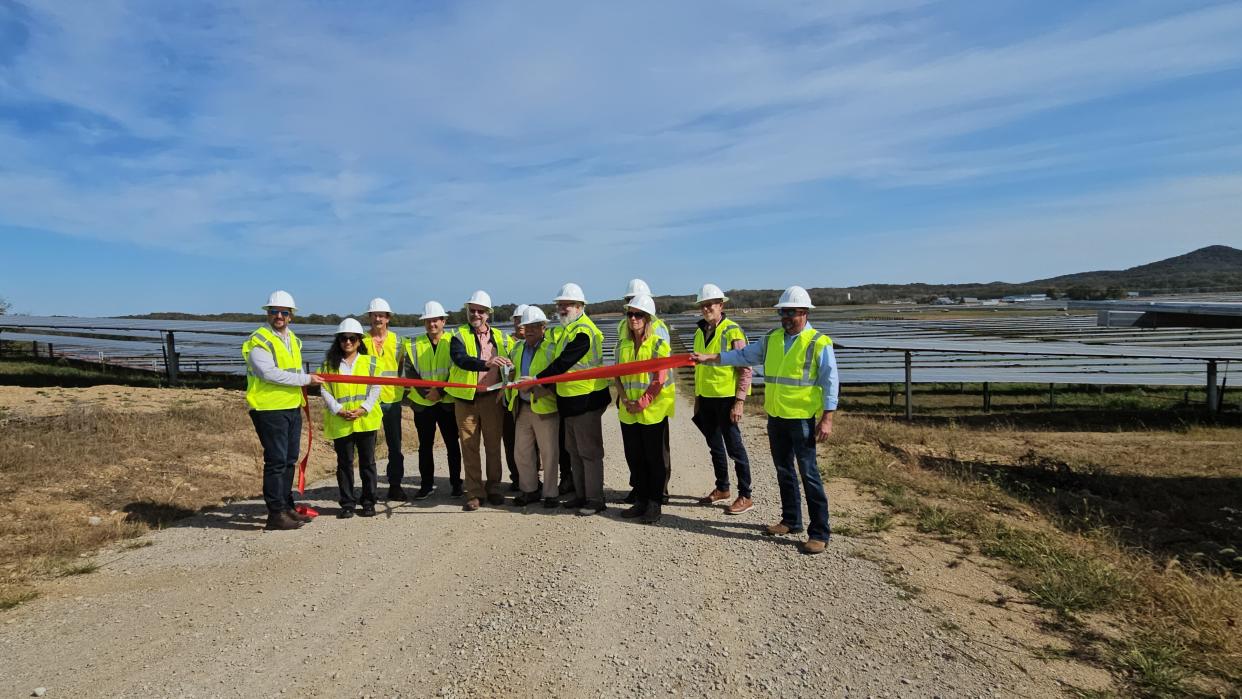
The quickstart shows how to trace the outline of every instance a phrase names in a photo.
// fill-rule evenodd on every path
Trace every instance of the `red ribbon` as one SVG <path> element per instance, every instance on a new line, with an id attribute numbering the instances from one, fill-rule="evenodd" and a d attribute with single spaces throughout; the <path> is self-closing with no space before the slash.
<path id="1" fill-rule="evenodd" d="M 692 365 L 691 354 L 678 354 L 665 357 L 624 363 L 571 372 L 540 379 L 531 379 L 504 385 L 503 388 L 517 390 L 536 385 L 603 378 L 612 378 L 628 375 L 663 371 Z M 319 377 L 328 382 L 339 383 L 400 386 L 426 388 L 464 388 L 482 391 L 487 390 L 489 386 L 482 385 L 390 377 L 376 377 L 319 373 Z"/>

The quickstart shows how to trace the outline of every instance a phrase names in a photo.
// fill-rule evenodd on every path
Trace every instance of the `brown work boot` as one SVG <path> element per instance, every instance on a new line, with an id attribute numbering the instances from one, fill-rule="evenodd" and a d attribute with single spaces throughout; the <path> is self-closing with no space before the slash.
<path id="1" fill-rule="evenodd" d="M 723 491 L 718 489 L 714 489 L 709 494 L 699 499 L 697 504 L 704 505 L 713 505 L 728 502 L 731 498 L 731 493 L 728 491 Z"/>
<path id="2" fill-rule="evenodd" d="M 783 522 L 779 522 L 772 525 L 768 525 L 763 532 L 764 535 L 771 536 L 783 535 L 803 532 L 802 528 L 793 528 Z"/>
<path id="3" fill-rule="evenodd" d="M 753 509 L 753 500 L 749 497 L 743 496 L 739 496 L 735 501 L 726 508 L 726 513 L 730 515 L 740 515 Z"/>
<path id="4" fill-rule="evenodd" d="M 313 518 L 311 516 L 297 512 L 296 510 L 289 510 L 291 511 L 286 511 L 292 518 L 304 524 L 311 522 Z"/>
<path id="5" fill-rule="evenodd" d="M 283 511 L 276 513 L 269 513 L 265 529 L 268 530 L 294 530 L 302 527 L 304 523 L 294 518 L 291 512 L 287 511 Z"/>
<path id="6" fill-rule="evenodd" d="M 481 502 L 479 498 L 469 498 L 463 505 L 462 510 L 468 512 L 472 512 L 477 510 L 481 507 Z"/>
<path id="7" fill-rule="evenodd" d="M 824 552 L 828 542 L 814 539 L 810 539 L 800 544 L 800 549 L 802 553 L 810 555 L 816 555 Z"/>

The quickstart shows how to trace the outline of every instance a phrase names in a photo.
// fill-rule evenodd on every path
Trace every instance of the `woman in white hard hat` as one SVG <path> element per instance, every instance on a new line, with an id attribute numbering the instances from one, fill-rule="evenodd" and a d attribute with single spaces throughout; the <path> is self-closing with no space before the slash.
<path id="1" fill-rule="evenodd" d="M 337 457 L 337 476 L 340 510 L 338 518 L 354 517 L 355 504 L 361 505 L 361 516 L 370 517 L 375 515 L 377 476 L 375 456 L 376 437 L 382 421 L 382 412 L 377 405 L 381 392 L 379 385 L 324 382 L 321 394 L 325 404 L 324 419 L 324 436 L 333 442 Z M 367 355 L 361 323 L 352 318 L 346 318 L 339 326 L 319 373 L 364 376 L 377 376 L 379 371 L 376 357 Z M 362 489 L 361 497 L 355 499 L 353 475 L 355 450 L 357 452 Z"/>
<path id="2" fill-rule="evenodd" d="M 636 503 L 621 513 L 624 518 L 636 518 L 645 523 L 657 523 L 661 517 L 665 477 L 664 447 L 669 429 L 669 417 L 673 415 L 675 402 L 675 382 L 670 371 L 663 371 L 624 375 L 615 379 L 619 394 L 619 413 L 625 455 L 636 491 Z M 654 332 L 655 306 L 650 296 L 638 295 L 625 304 L 627 326 L 618 343 L 616 362 L 620 364 L 670 356 L 671 349 L 668 342 Z"/>
<path id="3" fill-rule="evenodd" d="M 405 502 L 408 498 L 401 484 L 405 473 L 402 446 L 401 413 L 405 390 L 398 386 L 382 386 L 380 396 L 380 410 L 382 414 L 382 427 L 388 453 L 386 475 L 388 483 L 387 500 Z M 366 314 L 370 322 L 369 332 L 363 336 L 364 353 L 375 358 L 379 366 L 379 376 L 397 377 L 404 348 L 405 340 L 388 331 L 392 313 L 391 307 L 385 299 L 376 297 L 370 301 Z"/>

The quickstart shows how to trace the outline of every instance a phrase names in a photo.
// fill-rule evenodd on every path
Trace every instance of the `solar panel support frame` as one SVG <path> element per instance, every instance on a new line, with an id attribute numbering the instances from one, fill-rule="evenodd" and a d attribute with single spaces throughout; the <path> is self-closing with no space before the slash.
<path id="1" fill-rule="evenodd" d="M 1206 390 L 1206 398 L 1208 414 L 1214 417 L 1216 415 L 1218 407 L 1217 384 L 1217 364 L 1215 360 L 1209 360 L 1207 363 Z"/>

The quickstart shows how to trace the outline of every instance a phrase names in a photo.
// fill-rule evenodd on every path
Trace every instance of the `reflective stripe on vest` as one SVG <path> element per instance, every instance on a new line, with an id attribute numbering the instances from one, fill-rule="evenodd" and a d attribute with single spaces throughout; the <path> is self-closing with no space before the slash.
<path id="1" fill-rule="evenodd" d="M 831 339 L 812 328 L 808 328 L 798 335 L 792 342 L 788 351 L 784 349 L 784 331 L 780 329 L 772 331 L 764 338 L 765 346 L 764 357 L 765 409 L 771 416 L 794 419 L 817 417 L 823 413 L 823 390 L 815 381 L 818 369 L 816 360 L 822 348 L 831 346 Z"/>
<path id="2" fill-rule="evenodd" d="M 375 431 L 379 429 L 382 423 L 382 411 L 376 404 L 367 414 L 352 421 L 346 420 L 324 408 L 324 437 L 331 440 L 339 439 L 353 433 Z M 368 390 L 368 385 L 326 382 L 321 388 L 331 394 L 343 409 L 350 410 L 360 408 L 365 401 Z M 350 374 L 357 376 L 376 376 L 379 365 L 376 356 L 357 354 Z M 337 373 L 339 369 L 334 369 L 325 364 L 319 369 L 325 373 Z"/>
<path id="3" fill-rule="evenodd" d="M 736 397 L 738 367 L 713 364 L 697 364 L 694 371 L 695 387 L 695 395 L 705 397 Z M 703 330 L 697 327 L 692 345 L 695 353 L 708 353 L 717 354 L 732 348 L 732 342 L 738 339 L 745 339 L 745 335 L 737 323 L 725 317 L 718 325 L 710 342 L 705 342 Z M 747 396 L 751 392 L 748 388 Z"/>
<path id="4" fill-rule="evenodd" d="M 449 374 L 451 336 L 441 335 L 440 341 L 433 346 L 429 338 L 425 335 L 417 337 L 406 345 L 407 358 L 421 379 L 435 381 L 447 381 Z M 418 390 L 412 389 L 408 391 L 408 398 L 415 404 L 426 406 L 436 404 L 422 396 Z M 454 399 L 442 389 L 440 403 L 453 403 Z"/>
<path id="5" fill-rule="evenodd" d="M 572 323 L 565 327 L 558 340 L 556 353 L 558 357 L 567 345 L 580 334 L 587 333 L 590 343 L 588 351 L 567 373 L 603 366 L 603 334 L 589 317 L 584 313 Z M 584 395 L 607 388 L 609 379 L 587 379 L 585 380 L 559 382 L 555 384 L 557 395 L 567 397 Z"/>
<path id="6" fill-rule="evenodd" d="M 667 369 L 662 389 L 643 411 L 634 414 L 623 408 L 618 411 L 619 421 L 624 424 L 655 424 L 674 415 L 675 407 L 675 377 L 673 371 Z M 617 364 L 669 356 L 670 348 L 663 338 L 652 334 L 635 350 L 633 341 L 627 332 L 618 343 Z M 638 400 L 646 391 L 653 379 L 650 371 L 638 374 L 624 375 L 619 378 L 627 400 Z"/>
<path id="7" fill-rule="evenodd" d="M 258 411 L 297 409 L 305 403 L 301 386 L 287 386 L 263 381 L 253 370 L 250 360 L 250 352 L 257 347 L 268 351 L 278 369 L 294 373 L 302 373 L 301 342 L 293 332 L 289 331 L 289 347 L 268 327 L 264 326 L 255 330 L 242 346 L 242 355 L 246 365 L 246 399 L 250 408 Z"/>
<path id="8" fill-rule="evenodd" d="M 398 377 L 398 366 L 402 351 L 404 341 L 394 333 L 390 332 L 383 343 L 383 352 L 377 352 L 374 338 L 369 334 L 363 334 L 363 342 L 368 351 L 368 355 L 376 358 L 380 370 L 378 376 L 387 377 Z M 405 392 L 403 388 L 398 386 L 381 386 L 380 403 L 392 403 L 402 401 Z"/>
<path id="9" fill-rule="evenodd" d="M 458 366 L 450 360 L 448 370 L 448 382 L 455 383 L 477 384 L 479 380 L 479 372 L 468 371 Z M 473 329 L 466 325 L 458 328 L 454 334 L 460 338 L 468 355 L 476 358 L 480 357 L 480 350 Z M 508 335 L 496 327 L 490 327 L 489 331 L 494 348 L 495 356 L 505 356 L 509 345 Z M 449 395 L 466 400 L 472 400 L 475 396 L 476 388 L 446 388 L 445 390 Z"/>
<path id="10" fill-rule="evenodd" d="M 554 360 L 556 346 L 545 337 L 530 362 L 528 374 L 532 376 L 536 375 L 545 368 Z M 557 412 L 557 406 L 555 393 L 548 396 L 538 397 L 531 393 L 530 408 L 537 414 L 548 414 Z M 510 358 L 514 364 L 514 371 L 520 373 L 524 354 L 527 344 L 523 341 L 517 343 Z M 515 410 L 517 403 L 520 399 L 518 390 L 506 389 L 506 401 L 509 411 Z"/>

